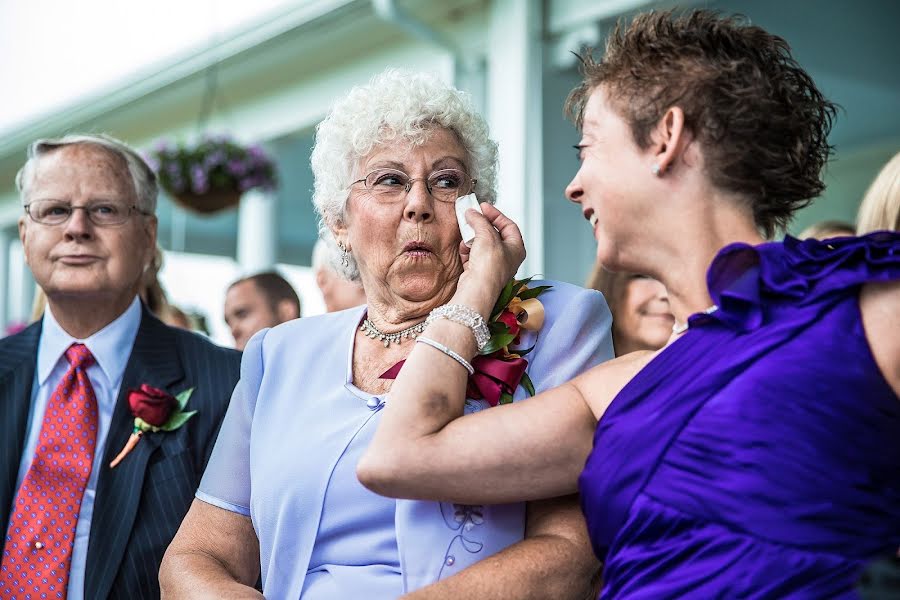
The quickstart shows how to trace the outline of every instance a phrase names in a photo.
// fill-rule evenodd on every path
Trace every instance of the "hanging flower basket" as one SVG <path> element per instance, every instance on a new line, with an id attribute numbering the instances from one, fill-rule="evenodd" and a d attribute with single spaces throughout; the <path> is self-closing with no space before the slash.
<path id="1" fill-rule="evenodd" d="M 196 194 L 192 192 L 170 193 L 173 200 L 180 206 L 184 208 L 200 214 L 210 214 L 234 207 L 239 204 L 241 197 L 241 192 L 237 190 L 214 189 L 202 194 Z"/>
<path id="2" fill-rule="evenodd" d="M 156 142 L 146 160 L 156 172 L 162 187 L 180 206 L 200 214 L 209 214 L 236 206 L 239 202 L 242 192 L 252 189 L 274 190 L 277 186 L 277 176 L 274 162 L 259 144 L 244 146 L 225 135 L 207 136 L 192 144 L 182 143 L 176 144 L 166 140 Z"/>

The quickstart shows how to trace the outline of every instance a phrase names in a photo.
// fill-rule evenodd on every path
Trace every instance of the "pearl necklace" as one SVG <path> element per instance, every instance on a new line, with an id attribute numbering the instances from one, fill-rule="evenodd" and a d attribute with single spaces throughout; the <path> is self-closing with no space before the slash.
<path id="1" fill-rule="evenodd" d="M 359 329 L 364 332 L 364 334 L 372 339 L 376 339 L 383 342 L 385 349 L 392 343 L 400 344 L 403 338 L 415 338 L 424 331 L 426 325 L 425 321 L 414 325 L 397 332 L 391 333 L 385 333 L 378 329 L 370 319 L 365 318 Z"/>
<path id="2" fill-rule="evenodd" d="M 689 322 L 679 323 L 676 321 L 672 327 L 673 334 L 676 335 L 683 333 L 688 330 L 690 326 Z M 718 306 L 714 304 L 700 312 L 700 313 L 708 315 L 713 313 L 718 310 Z"/>

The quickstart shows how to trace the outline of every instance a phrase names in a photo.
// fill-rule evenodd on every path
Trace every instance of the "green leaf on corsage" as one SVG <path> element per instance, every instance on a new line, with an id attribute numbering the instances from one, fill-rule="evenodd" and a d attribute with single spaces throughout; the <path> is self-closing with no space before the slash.
<path id="1" fill-rule="evenodd" d="M 503 333 L 492 336 L 487 345 L 483 348 L 479 354 L 484 355 L 489 355 L 507 346 L 512 343 L 516 336 L 509 333 L 501 334 Z"/>
<path id="2" fill-rule="evenodd" d="M 181 412 L 174 413 L 170 418 L 160 429 L 164 431 L 174 431 L 186 423 L 198 411 L 194 410 L 195 411 Z"/>
<path id="3" fill-rule="evenodd" d="M 535 396 L 535 389 L 533 383 L 527 373 L 528 372 L 524 372 L 520 381 L 520 383 L 526 390 L 530 396 Z"/>
<path id="4" fill-rule="evenodd" d="M 183 411 L 191 395 L 195 388 L 191 387 L 181 392 L 175 396 L 178 403 L 179 411 Z"/>

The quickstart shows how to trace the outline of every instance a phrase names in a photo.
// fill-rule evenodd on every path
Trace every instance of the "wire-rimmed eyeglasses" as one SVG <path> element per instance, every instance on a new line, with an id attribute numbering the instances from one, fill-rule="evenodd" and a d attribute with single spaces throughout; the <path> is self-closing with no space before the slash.
<path id="1" fill-rule="evenodd" d="M 353 182 L 351 186 L 362 182 L 375 199 L 384 202 L 393 202 L 401 199 L 411 188 L 416 181 L 423 181 L 429 194 L 436 200 L 446 202 L 455 202 L 457 198 L 471 192 L 477 181 L 463 171 L 456 169 L 445 169 L 434 171 L 425 178 L 411 178 L 405 173 L 399 170 L 383 168 L 372 171 L 363 178 Z"/>
<path id="2" fill-rule="evenodd" d="M 73 206 L 68 202 L 53 200 L 38 200 L 25 205 L 25 211 L 32 220 L 43 225 L 60 225 L 68 221 L 75 210 L 84 210 L 89 220 L 95 225 L 101 227 L 123 225 L 134 212 L 144 215 L 151 215 L 135 206 L 124 206 L 109 202 L 97 202 L 82 206 Z"/>

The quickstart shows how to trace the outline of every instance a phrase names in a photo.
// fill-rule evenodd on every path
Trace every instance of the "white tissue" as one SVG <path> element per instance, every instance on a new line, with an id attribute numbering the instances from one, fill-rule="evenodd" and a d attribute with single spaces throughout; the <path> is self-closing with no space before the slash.
<path id="1" fill-rule="evenodd" d="M 458 223 L 462 238 L 465 244 L 470 247 L 475 237 L 475 231 L 467 222 L 465 218 L 466 211 L 471 208 L 481 213 L 480 203 L 478 201 L 476 195 L 474 193 L 462 196 L 457 199 L 455 205 L 455 210 Z"/>

